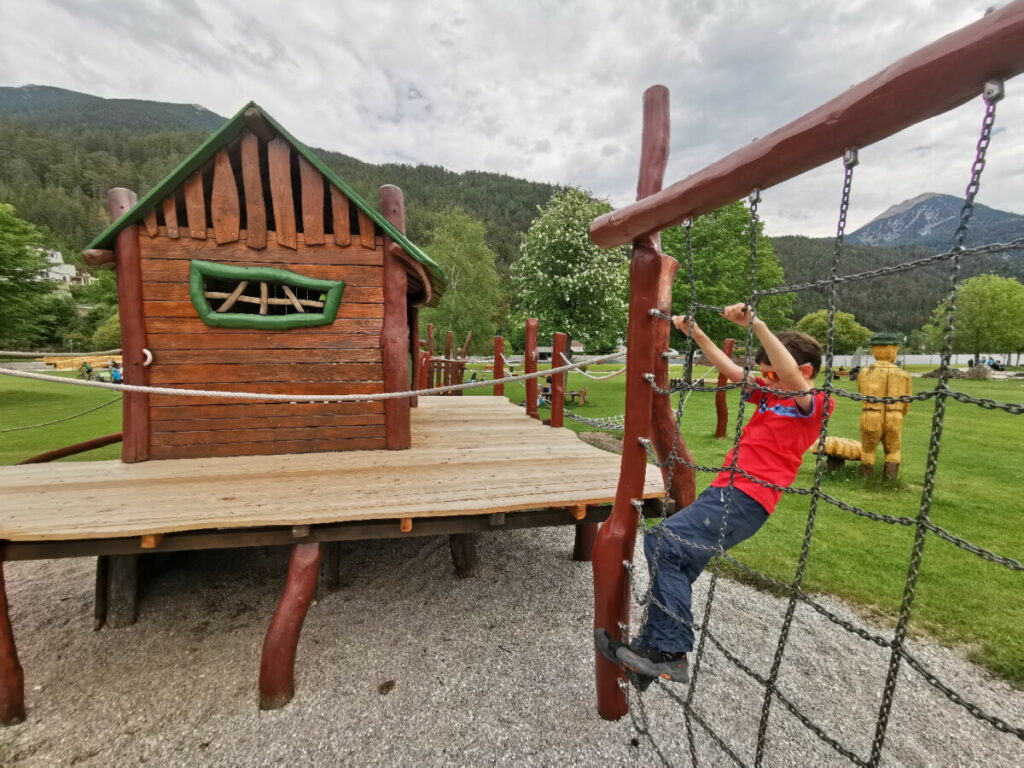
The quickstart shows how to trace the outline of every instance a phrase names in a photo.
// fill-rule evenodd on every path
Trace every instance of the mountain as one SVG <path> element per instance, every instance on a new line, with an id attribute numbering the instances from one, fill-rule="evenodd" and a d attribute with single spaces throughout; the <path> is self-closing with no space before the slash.
<path id="1" fill-rule="evenodd" d="M 936 251 L 943 251 L 951 247 L 963 204 L 963 199 L 954 196 L 934 193 L 926 193 L 891 207 L 867 224 L 846 237 L 846 242 L 853 244 L 881 246 L 899 246 L 916 245 Z M 1024 216 L 975 204 L 966 242 L 968 247 L 995 242 L 1004 242 L 1024 236 Z"/>
<path id="2" fill-rule="evenodd" d="M 177 104 L 131 99 L 109 99 L 55 87 L 38 85 L 26 85 L 19 87 L 0 87 L 0 116 L 26 121 L 42 127 L 57 128 L 124 130 L 139 133 L 149 133 L 163 131 L 195 131 L 210 133 L 227 120 L 197 104 Z"/>

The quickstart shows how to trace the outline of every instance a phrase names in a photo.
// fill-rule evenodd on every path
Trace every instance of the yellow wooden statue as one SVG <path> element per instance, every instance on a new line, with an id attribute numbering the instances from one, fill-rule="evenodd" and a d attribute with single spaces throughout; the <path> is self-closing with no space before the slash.
<path id="1" fill-rule="evenodd" d="M 860 422 L 861 438 L 861 474 L 868 476 L 873 474 L 878 443 L 882 443 L 885 452 L 884 474 L 888 479 L 898 476 L 901 457 L 901 435 L 904 416 L 909 408 L 909 402 L 901 402 L 890 404 L 879 402 L 863 402 Z M 876 333 L 869 341 L 876 362 L 861 371 L 857 379 L 858 388 L 862 395 L 878 397 L 900 397 L 912 394 L 912 383 L 909 375 L 895 363 L 898 347 L 902 340 L 898 333 Z"/>

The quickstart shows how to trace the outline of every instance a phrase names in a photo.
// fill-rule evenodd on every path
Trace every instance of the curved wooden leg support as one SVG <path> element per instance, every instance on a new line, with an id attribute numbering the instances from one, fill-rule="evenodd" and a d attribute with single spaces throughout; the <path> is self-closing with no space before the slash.
<path id="1" fill-rule="evenodd" d="M 592 559 L 594 544 L 598 530 L 598 523 L 587 523 L 575 526 L 575 535 L 574 548 L 572 557 L 573 561 L 586 562 L 590 562 Z"/>
<path id="2" fill-rule="evenodd" d="M 290 559 L 284 592 L 268 628 L 262 652 L 259 683 L 259 707 L 264 710 L 280 708 L 290 701 L 294 694 L 294 667 L 297 645 L 303 622 L 316 590 L 321 556 L 321 545 L 317 543 L 304 543 L 295 545 Z"/>
<path id="3" fill-rule="evenodd" d="M 25 721 L 24 690 L 24 680 L 23 671 L 19 661 L 9 617 L 8 604 L 1 560 L 0 561 L 0 725 L 14 725 Z"/>
<path id="4" fill-rule="evenodd" d="M 456 574 L 459 578 L 468 578 L 475 577 L 479 571 L 479 563 L 476 546 L 477 540 L 477 533 L 449 534 L 449 543 Z"/>

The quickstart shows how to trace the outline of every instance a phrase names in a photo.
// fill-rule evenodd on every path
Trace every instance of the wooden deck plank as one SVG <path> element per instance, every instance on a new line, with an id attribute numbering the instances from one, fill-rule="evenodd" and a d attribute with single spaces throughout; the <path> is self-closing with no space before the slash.
<path id="1" fill-rule="evenodd" d="M 572 432 L 544 427 L 503 398 L 485 397 L 464 398 L 424 397 L 413 415 L 413 448 L 402 451 L 369 450 L 348 452 L 168 460 L 126 464 L 117 461 L 0 467 L 0 493 L 6 502 L 0 516 L 0 538 L 22 541 L 92 539 L 185 531 L 285 525 L 310 525 L 360 520 L 456 516 L 610 502 L 615 494 L 620 458 L 580 442 Z M 645 497 L 661 496 L 663 487 L 657 467 L 648 468 Z"/>

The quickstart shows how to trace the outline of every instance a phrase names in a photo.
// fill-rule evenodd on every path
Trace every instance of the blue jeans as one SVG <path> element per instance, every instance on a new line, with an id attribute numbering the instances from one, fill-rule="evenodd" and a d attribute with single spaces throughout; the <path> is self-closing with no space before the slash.
<path id="1" fill-rule="evenodd" d="M 763 506 L 742 491 L 734 488 L 709 487 L 690 505 L 650 529 L 644 539 L 644 548 L 651 577 L 651 599 L 649 603 L 647 621 L 637 637 L 638 644 L 670 653 L 690 652 L 694 642 L 693 619 L 691 609 L 692 585 L 718 550 L 721 527 L 728 499 L 728 514 L 722 546 L 729 549 L 755 534 L 769 517 Z"/>

